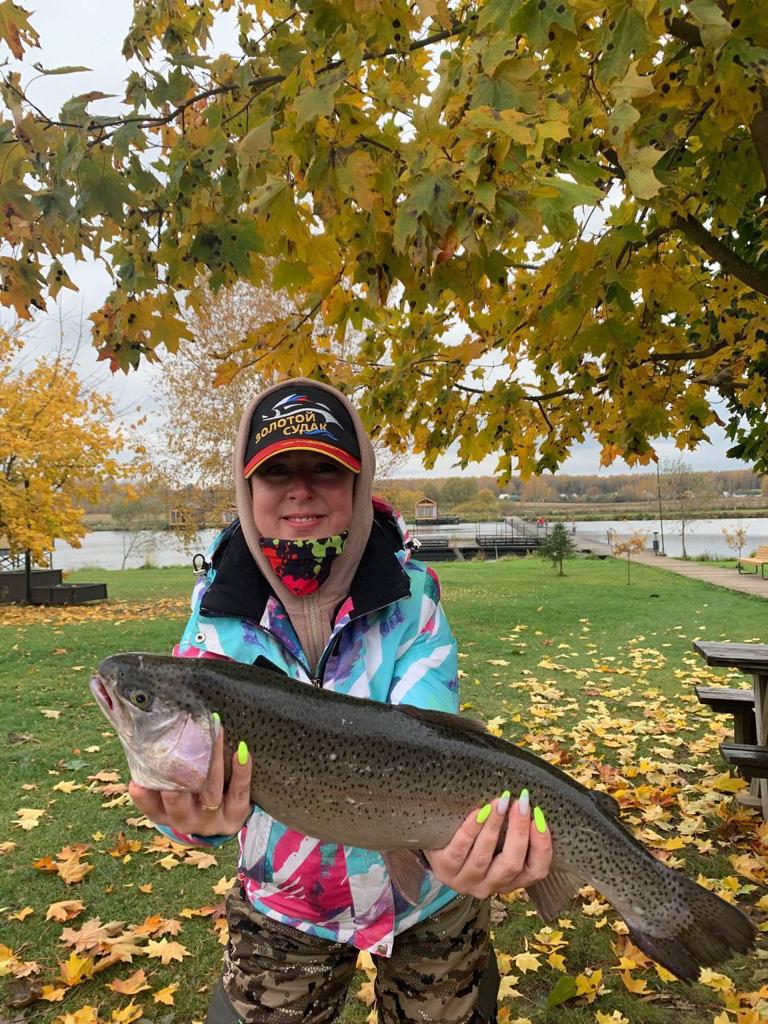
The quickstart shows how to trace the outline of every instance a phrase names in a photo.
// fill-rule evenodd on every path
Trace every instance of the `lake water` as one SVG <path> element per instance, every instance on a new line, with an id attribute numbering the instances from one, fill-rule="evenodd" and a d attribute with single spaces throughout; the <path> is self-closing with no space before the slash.
<path id="1" fill-rule="evenodd" d="M 76 549 L 62 542 L 55 544 L 54 567 L 66 570 L 84 568 L 119 569 L 131 538 L 118 531 L 100 531 L 87 534 L 80 548 Z M 768 518 L 754 519 L 729 519 L 697 521 L 686 528 L 686 547 L 689 555 L 708 554 L 721 557 L 734 556 L 724 540 L 722 527 L 732 528 L 741 525 L 747 529 L 747 542 L 743 553 L 747 554 L 761 544 L 768 544 Z M 196 542 L 186 551 L 173 531 L 162 531 L 140 535 L 139 545 L 130 552 L 125 563 L 129 569 L 148 563 L 156 566 L 189 565 L 195 552 L 204 550 L 216 534 L 216 530 L 203 530 L 198 534 Z M 577 535 L 607 543 L 607 530 L 615 530 L 619 540 L 639 530 L 648 532 L 648 546 L 650 550 L 654 530 L 659 531 L 659 521 L 647 520 L 585 522 L 576 524 Z M 477 534 L 501 534 L 511 529 L 502 524 L 486 523 L 464 523 L 437 527 L 420 524 L 415 535 L 443 536 L 460 539 L 472 539 Z M 664 521 L 665 551 L 670 556 L 682 555 L 680 522 Z M 535 523 L 526 523 L 527 530 L 535 535 L 537 530 Z"/>

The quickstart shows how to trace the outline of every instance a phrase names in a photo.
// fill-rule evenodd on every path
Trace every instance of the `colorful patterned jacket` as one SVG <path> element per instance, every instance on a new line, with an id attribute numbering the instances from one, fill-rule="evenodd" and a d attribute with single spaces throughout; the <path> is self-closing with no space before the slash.
<path id="1" fill-rule="evenodd" d="M 432 569 L 411 558 L 405 525 L 389 506 L 374 498 L 375 515 L 371 534 L 346 599 L 337 610 L 331 636 L 313 679 L 290 621 L 253 561 L 236 521 L 216 539 L 207 556 L 210 564 L 192 592 L 192 615 L 174 654 L 186 657 L 223 657 L 249 664 L 263 657 L 300 682 L 379 701 L 456 713 L 458 709 L 457 647 L 441 606 L 439 582 Z M 287 828 L 256 806 L 240 833 L 239 881 L 254 907 L 266 916 L 307 932 L 381 955 L 391 955 L 394 936 L 437 911 L 456 895 L 427 871 L 418 906 L 408 905 L 391 885 L 381 856 L 376 852 L 319 841 Z M 230 837 L 190 837 L 162 829 L 178 841 L 218 845 Z"/>

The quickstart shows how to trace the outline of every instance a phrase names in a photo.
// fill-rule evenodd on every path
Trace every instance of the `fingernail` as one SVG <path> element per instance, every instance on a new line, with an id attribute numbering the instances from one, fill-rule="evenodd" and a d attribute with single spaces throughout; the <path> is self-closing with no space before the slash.
<path id="1" fill-rule="evenodd" d="M 485 822 L 491 813 L 492 807 L 490 803 L 485 804 L 478 813 L 476 819 L 477 823 L 481 824 Z"/>
<path id="2" fill-rule="evenodd" d="M 238 745 L 237 754 L 238 760 L 241 765 L 246 765 L 248 758 L 248 750 L 247 746 L 245 742 L 241 740 Z"/>
<path id="3" fill-rule="evenodd" d="M 521 792 L 518 801 L 518 812 L 520 816 L 527 816 L 529 813 L 530 801 L 528 788 L 524 788 Z"/>
<path id="4" fill-rule="evenodd" d="M 505 815 L 508 809 L 510 800 L 510 791 L 505 790 L 497 802 L 497 806 L 496 809 L 498 814 L 502 816 Z"/>
<path id="5" fill-rule="evenodd" d="M 214 711 L 212 714 L 212 717 L 215 722 L 220 723 L 221 719 L 219 713 Z"/>
<path id="6" fill-rule="evenodd" d="M 538 806 L 534 808 L 534 823 L 536 828 L 540 833 L 544 833 L 547 829 L 544 813 L 542 811 Z"/>

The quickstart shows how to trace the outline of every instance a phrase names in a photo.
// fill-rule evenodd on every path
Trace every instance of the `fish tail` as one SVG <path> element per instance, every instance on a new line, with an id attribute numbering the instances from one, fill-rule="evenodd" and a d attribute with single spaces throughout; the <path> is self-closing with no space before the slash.
<path id="1" fill-rule="evenodd" d="M 656 917 L 652 908 L 626 908 L 625 920 L 629 927 L 631 940 L 645 953 L 683 981 L 696 981 L 701 967 L 719 964 L 735 953 L 747 953 L 754 942 L 756 930 L 749 918 L 739 909 L 685 876 L 662 865 L 664 872 L 664 891 L 669 900 Z"/>

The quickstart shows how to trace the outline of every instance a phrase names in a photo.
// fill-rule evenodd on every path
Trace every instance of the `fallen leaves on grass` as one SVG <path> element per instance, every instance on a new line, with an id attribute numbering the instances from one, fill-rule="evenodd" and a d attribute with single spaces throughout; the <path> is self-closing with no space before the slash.
<path id="1" fill-rule="evenodd" d="M 468 685 L 484 671 L 496 698 L 487 725 L 492 734 L 508 736 L 554 765 L 563 766 L 584 785 L 610 795 L 620 805 L 622 819 L 660 860 L 699 876 L 699 882 L 737 905 L 754 904 L 757 924 L 768 932 L 768 826 L 732 798 L 745 787 L 743 780 L 718 767 L 718 745 L 729 735 L 728 722 L 710 714 L 693 697 L 694 682 L 724 682 L 692 658 L 673 665 L 665 653 L 639 635 L 621 652 L 602 650 L 590 642 L 586 655 L 561 639 L 529 634 L 536 670 L 509 666 L 510 640 L 520 648 L 521 623 L 504 638 L 503 657 L 464 657 Z M 180 982 L 154 976 L 189 960 L 195 949 L 183 929 L 210 926 L 218 943 L 226 942 L 227 927 L 221 900 L 236 882 L 233 876 L 205 882 L 198 872 L 218 868 L 223 852 L 183 846 L 153 832 L 147 819 L 123 807 L 126 795 L 125 775 L 108 767 L 77 778 L 27 782 L 44 808 L 20 808 L 13 824 L 24 833 L 48 821 L 47 793 L 67 808 L 83 800 L 110 807 L 123 826 L 102 824 L 89 845 L 74 842 L 34 860 L 36 869 L 55 875 L 50 884 L 85 882 L 90 918 L 76 928 L 68 924 L 87 910 L 85 900 L 63 900 L 53 903 L 5 908 L 15 934 L 35 925 L 34 910 L 54 924 L 59 955 L 43 964 L 26 960 L 21 938 L 14 949 L 0 945 L 0 974 L 29 982 L 30 997 L 54 1003 L 81 997 L 88 1002 L 57 1017 L 58 1024 L 129 1024 L 144 1014 L 138 1004 L 106 1009 L 96 994 L 129 997 L 151 991 L 153 1004 L 173 1006 Z M 669 999 L 678 981 L 630 942 L 625 925 L 600 895 L 585 885 L 568 915 L 542 926 L 521 890 L 494 902 L 494 928 L 507 918 L 531 916 L 531 926 L 509 951 L 500 953 L 500 1024 L 525 1024 L 529 1019 L 512 1011 L 515 1001 L 541 997 L 552 1007 L 565 1003 L 594 1024 L 627 1024 L 627 1018 L 609 1004 L 612 997 L 649 1002 Z M 112 873 L 141 867 L 142 882 L 133 875 L 124 887 L 149 908 L 154 888 L 160 892 L 168 870 L 185 879 L 168 918 L 153 913 L 134 923 L 97 917 L 96 911 L 112 904 L 96 890 L 95 866 L 105 862 Z M 741 991 L 726 967 L 702 972 L 700 980 L 723 1011 L 707 1010 L 712 1024 L 751 1024 L 766 1015 L 768 986 Z M 603 958 L 591 965 L 573 936 L 575 919 L 580 930 L 602 935 Z M 371 1006 L 375 968 L 372 957 L 361 953 L 357 964 L 367 976 L 356 997 Z M 0 844 L 0 852 L 19 856 L 39 833 Z M 653 683 L 660 673 L 677 680 L 679 695 L 671 700 Z M 58 761 L 56 775 L 85 768 L 85 761 Z M 482 689 L 464 707 L 482 708 Z M 227 850 L 225 868 L 232 864 L 233 851 Z M 106 888 L 120 893 L 119 879 Z"/>

